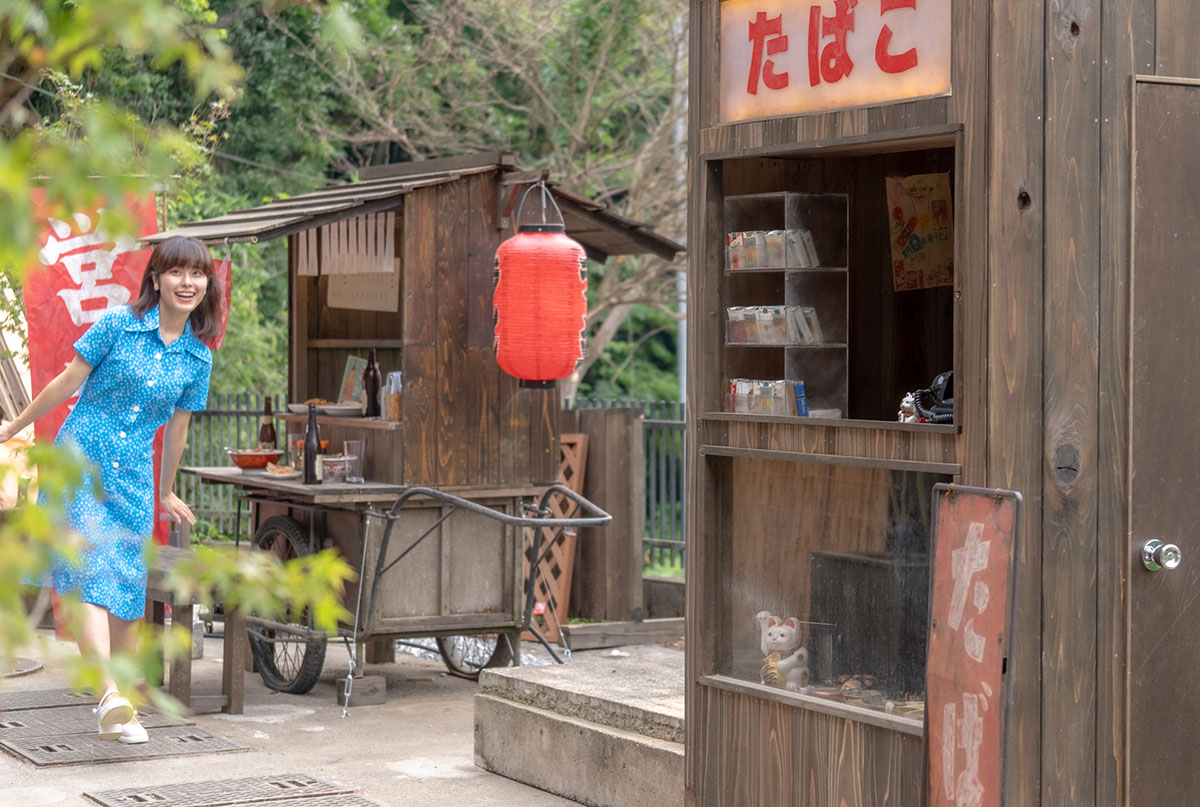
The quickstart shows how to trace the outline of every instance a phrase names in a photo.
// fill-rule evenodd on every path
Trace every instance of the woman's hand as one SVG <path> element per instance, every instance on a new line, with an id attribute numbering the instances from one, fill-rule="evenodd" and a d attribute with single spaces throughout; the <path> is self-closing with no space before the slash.
<path id="1" fill-rule="evenodd" d="M 11 422 L 0 425 L 0 444 L 6 443 L 15 436 L 17 430 L 13 428 L 13 424 Z"/>
<path id="2" fill-rule="evenodd" d="M 169 491 L 161 497 L 160 504 L 163 511 L 172 522 L 178 523 L 182 521 L 191 525 L 195 525 L 195 519 L 193 514 L 187 504 L 172 491 Z"/>

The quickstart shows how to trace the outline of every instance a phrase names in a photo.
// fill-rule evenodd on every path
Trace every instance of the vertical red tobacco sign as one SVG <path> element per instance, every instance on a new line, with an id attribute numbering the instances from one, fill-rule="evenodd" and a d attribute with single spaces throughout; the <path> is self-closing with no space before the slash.
<path id="1" fill-rule="evenodd" d="M 933 807 L 1002 807 L 1005 712 L 1009 701 L 1005 668 L 1012 597 L 1013 564 L 1021 497 L 1014 492 L 939 484 L 934 488 L 934 557 L 927 676 L 928 806 Z"/>

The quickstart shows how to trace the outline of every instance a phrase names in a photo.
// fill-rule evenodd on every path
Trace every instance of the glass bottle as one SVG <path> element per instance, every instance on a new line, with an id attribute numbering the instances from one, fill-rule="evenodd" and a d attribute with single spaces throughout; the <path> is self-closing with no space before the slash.
<path id="1" fill-rule="evenodd" d="M 318 462 L 318 456 L 320 452 L 320 443 L 315 404 L 310 403 L 308 410 L 308 420 L 307 431 L 304 444 L 303 484 L 320 484 L 321 480 Z"/>
<path id="2" fill-rule="evenodd" d="M 370 348 L 368 356 L 367 364 L 363 374 L 363 390 L 365 401 L 364 417 L 381 417 L 380 404 L 381 375 L 376 363 L 376 349 Z"/>
<path id="3" fill-rule="evenodd" d="M 264 395 L 264 409 L 260 424 L 260 428 L 258 434 L 258 448 L 275 449 L 277 442 L 277 436 L 275 427 L 270 395 Z"/>

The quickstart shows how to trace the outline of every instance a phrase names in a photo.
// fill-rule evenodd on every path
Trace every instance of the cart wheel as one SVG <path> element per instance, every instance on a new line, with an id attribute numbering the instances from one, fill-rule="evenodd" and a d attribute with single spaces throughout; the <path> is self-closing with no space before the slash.
<path id="1" fill-rule="evenodd" d="M 436 639 L 437 645 L 446 666 L 452 674 L 471 680 L 477 680 L 482 668 L 510 666 L 514 660 L 511 641 L 505 633 L 483 633 L 480 634 L 441 636 Z"/>
<path id="2" fill-rule="evenodd" d="M 273 690 L 295 694 L 308 693 L 319 679 L 326 651 L 325 633 L 313 632 L 310 627 L 310 612 L 306 612 L 300 623 L 290 623 L 286 628 L 268 628 L 249 621 L 248 630 L 251 650 L 264 683 Z M 301 524 L 286 516 L 273 516 L 261 524 L 254 537 L 254 547 L 271 552 L 282 560 L 288 560 L 309 554 L 305 532 Z"/>

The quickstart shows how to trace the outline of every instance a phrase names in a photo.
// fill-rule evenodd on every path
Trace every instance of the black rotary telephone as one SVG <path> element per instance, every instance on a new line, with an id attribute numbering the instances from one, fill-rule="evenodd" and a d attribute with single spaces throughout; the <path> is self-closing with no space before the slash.
<path id="1" fill-rule="evenodd" d="M 953 385 L 953 371 L 945 371 L 937 376 L 927 389 L 916 390 L 913 394 L 916 412 L 928 423 L 945 424 L 952 423 L 954 414 Z"/>

